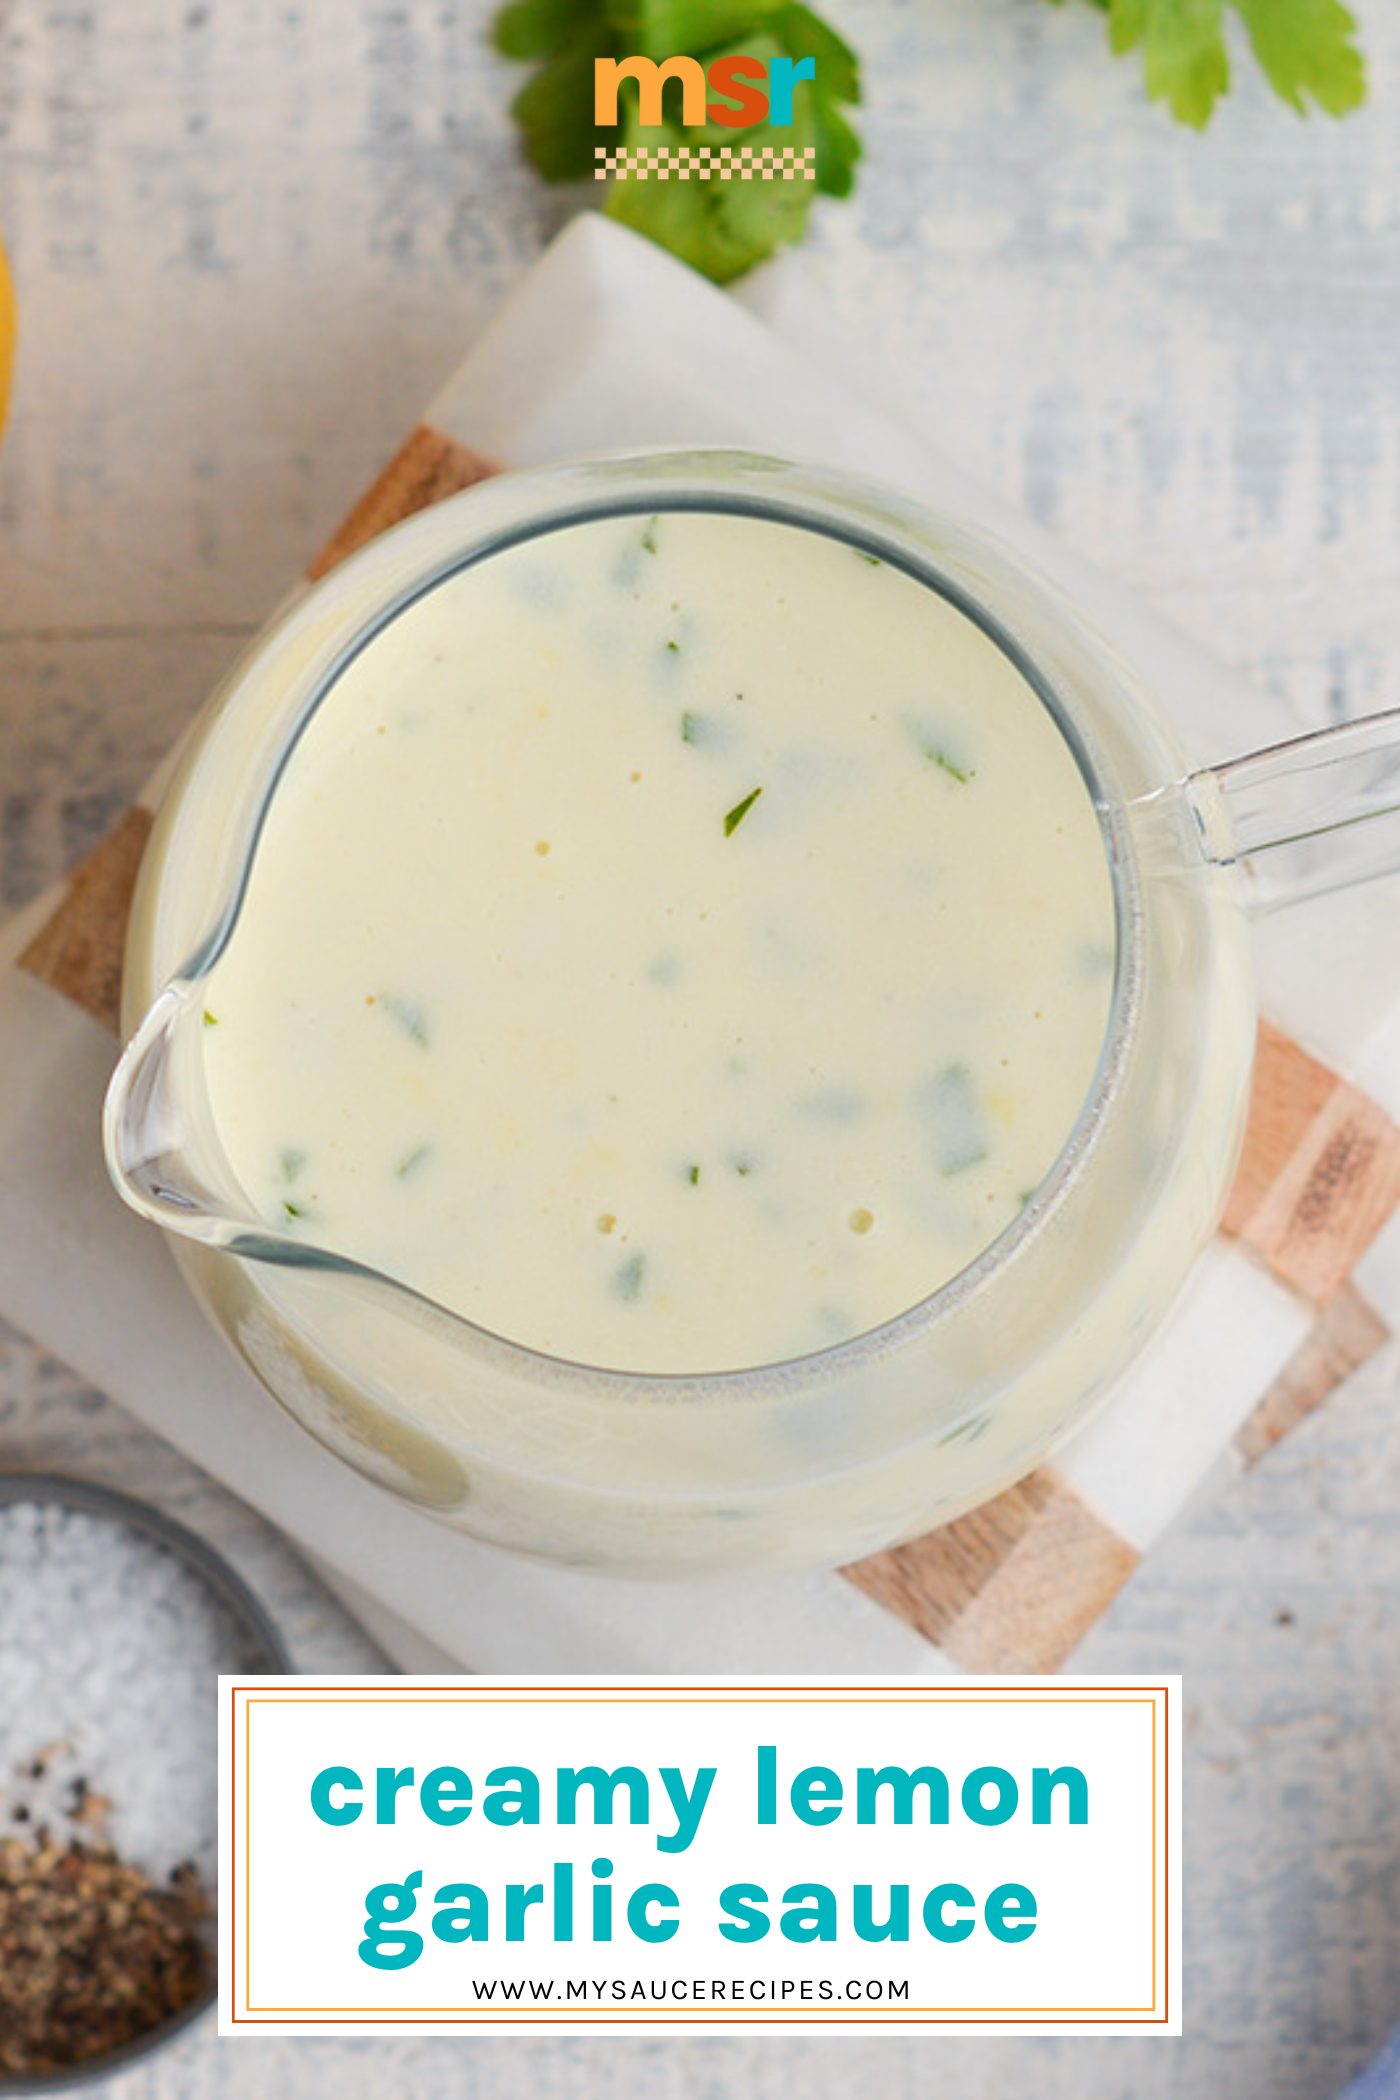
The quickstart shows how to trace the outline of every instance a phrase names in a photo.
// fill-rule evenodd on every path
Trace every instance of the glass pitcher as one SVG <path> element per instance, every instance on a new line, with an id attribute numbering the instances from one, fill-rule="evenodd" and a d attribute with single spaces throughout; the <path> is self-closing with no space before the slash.
<path id="1" fill-rule="evenodd" d="M 1112 654 L 1064 599 L 992 539 L 855 478 L 752 455 L 712 451 L 606 459 L 499 478 L 399 526 L 294 599 L 234 669 L 193 731 L 160 809 L 133 905 L 123 990 L 129 1038 L 105 1104 L 105 1148 L 114 1182 L 129 1204 L 165 1231 L 191 1289 L 270 1394 L 319 1441 L 383 1487 L 485 1540 L 575 1566 L 650 1575 L 845 1563 L 952 1519 L 1024 1475 L 1096 1406 L 1160 1322 L 1223 1209 L 1243 1132 L 1257 1027 L 1246 915 L 1400 866 L 1400 711 L 1301 738 L 1211 770 L 1194 769 L 1160 715 L 1142 671 Z M 952 600 L 1018 665 L 1071 741 L 1096 803 L 1114 882 L 1118 941 L 1110 1025 L 1094 1085 L 1055 1167 L 1019 1215 L 969 1268 L 898 1317 L 850 1341 L 757 1369 L 689 1376 L 619 1372 L 560 1360 L 484 1330 L 390 1277 L 266 1222 L 235 1183 L 214 1130 L 202 1072 L 203 980 L 235 930 L 261 827 L 296 737 L 365 643 L 443 580 L 520 542 L 585 520 L 701 509 L 774 520 L 825 533 L 903 569 Z"/>

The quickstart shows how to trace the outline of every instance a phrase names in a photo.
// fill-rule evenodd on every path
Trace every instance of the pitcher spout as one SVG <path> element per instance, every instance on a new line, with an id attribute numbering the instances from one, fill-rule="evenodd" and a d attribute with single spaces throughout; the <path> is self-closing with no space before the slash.
<path id="1" fill-rule="evenodd" d="M 159 993 L 126 1046 L 109 1084 L 103 1111 L 103 1141 L 109 1172 L 121 1196 L 138 1214 L 167 1230 L 214 1246 L 231 1247 L 252 1222 L 230 1181 L 205 1107 L 198 1038 L 206 1022 L 197 984 L 178 980 Z"/>

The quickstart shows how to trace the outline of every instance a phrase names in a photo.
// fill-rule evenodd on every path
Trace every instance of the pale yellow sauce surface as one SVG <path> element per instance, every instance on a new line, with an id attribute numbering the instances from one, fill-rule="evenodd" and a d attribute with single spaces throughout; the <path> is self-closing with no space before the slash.
<path id="1" fill-rule="evenodd" d="M 442 584 L 369 645 L 324 700 L 277 788 L 233 939 L 207 980 L 203 1050 L 213 1119 L 233 1171 L 259 1213 L 316 1245 L 369 1262 L 505 1337 L 585 1363 L 671 1373 L 734 1368 L 806 1354 L 893 1318 L 959 1272 L 1007 1225 L 1053 1165 L 1090 1090 L 1113 990 L 1114 910 L 1101 834 L 1079 769 L 1033 689 L 981 631 L 931 589 L 835 540 L 732 516 L 672 513 L 577 526 L 522 545 Z"/>

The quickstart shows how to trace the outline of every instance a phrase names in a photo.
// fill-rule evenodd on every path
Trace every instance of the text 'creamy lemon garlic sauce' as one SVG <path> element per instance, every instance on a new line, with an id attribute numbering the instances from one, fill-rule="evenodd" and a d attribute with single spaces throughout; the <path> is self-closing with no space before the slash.
<path id="1" fill-rule="evenodd" d="M 440 582 L 382 630 L 340 676 L 299 738 L 272 799 L 236 927 L 208 979 L 202 1042 L 212 1119 L 234 1174 L 261 1215 L 319 1247 L 369 1263 L 496 1333 L 556 1356 L 633 1371 L 700 1372 L 771 1363 L 820 1349 L 891 1319 L 959 1273 L 1009 1224 L 1058 1158 L 1090 1089 L 1107 1027 L 1114 978 L 1115 904 L 1101 832 L 1085 781 L 1053 718 L 1011 659 L 938 591 L 836 539 L 777 522 L 697 510 L 576 524 L 527 541 Z"/>

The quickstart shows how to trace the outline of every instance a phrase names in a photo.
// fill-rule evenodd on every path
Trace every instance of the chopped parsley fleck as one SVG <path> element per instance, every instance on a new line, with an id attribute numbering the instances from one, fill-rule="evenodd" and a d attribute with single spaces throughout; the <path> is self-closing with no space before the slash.
<path id="1" fill-rule="evenodd" d="M 665 646 L 668 653 L 677 654 L 680 650 L 680 645 L 678 641 L 673 638 L 667 641 Z"/>
<path id="2" fill-rule="evenodd" d="M 423 1143 L 410 1151 L 401 1158 L 395 1168 L 395 1177 L 401 1180 L 409 1178 L 423 1165 L 433 1149 L 429 1143 Z"/>
<path id="3" fill-rule="evenodd" d="M 642 533 L 640 543 L 643 550 L 649 554 L 655 555 L 658 551 L 657 533 L 659 522 L 659 516 L 653 515 L 648 521 Z"/>
<path id="4" fill-rule="evenodd" d="M 976 776 L 976 768 L 950 752 L 935 728 L 926 720 L 906 720 L 906 727 L 925 759 L 958 784 L 966 785 Z"/>
<path id="5" fill-rule="evenodd" d="M 211 1010 L 205 1008 L 203 1012 L 203 1025 L 206 1027 L 214 1027 L 220 1024 L 218 1018 Z"/>
<path id="6" fill-rule="evenodd" d="M 926 755 L 930 761 L 960 784 L 967 784 L 971 777 L 971 772 L 960 767 L 942 750 L 931 746 L 926 748 Z"/>
<path id="7" fill-rule="evenodd" d="M 714 718 L 691 711 L 684 711 L 680 718 L 680 731 L 682 741 L 694 747 L 712 745 L 722 740 L 720 729 Z"/>
<path id="8" fill-rule="evenodd" d="M 761 786 L 751 791 L 748 795 L 726 813 L 723 822 L 725 837 L 731 836 L 762 794 L 763 790 Z"/>
<path id="9" fill-rule="evenodd" d="M 626 1301 L 635 1301 L 640 1294 L 644 1278 L 646 1264 L 644 1254 L 638 1253 L 627 1258 L 614 1273 L 612 1289 L 614 1295 Z"/>
<path id="10" fill-rule="evenodd" d="M 862 549 L 855 549 L 856 557 L 869 565 L 878 567 L 884 565 L 882 559 Z"/>
<path id="11" fill-rule="evenodd" d="M 981 1106 L 968 1065 L 954 1062 L 941 1070 L 927 1091 L 926 1097 L 932 1116 L 934 1150 L 939 1172 L 946 1177 L 955 1176 L 987 1159 L 989 1147 Z"/>
<path id="12" fill-rule="evenodd" d="M 289 1199 L 283 1199 L 282 1207 L 287 1219 L 292 1220 L 303 1218 L 306 1214 L 304 1208 Z"/>
<path id="13" fill-rule="evenodd" d="M 399 1027 L 407 1036 L 421 1047 L 426 1048 L 429 1040 L 426 1019 L 422 1007 L 415 1002 L 390 995 L 380 994 L 375 1002 Z"/>
<path id="14" fill-rule="evenodd" d="M 701 1170 L 699 1164 L 692 1164 L 689 1168 L 687 1177 L 690 1185 L 695 1186 L 699 1185 Z"/>

